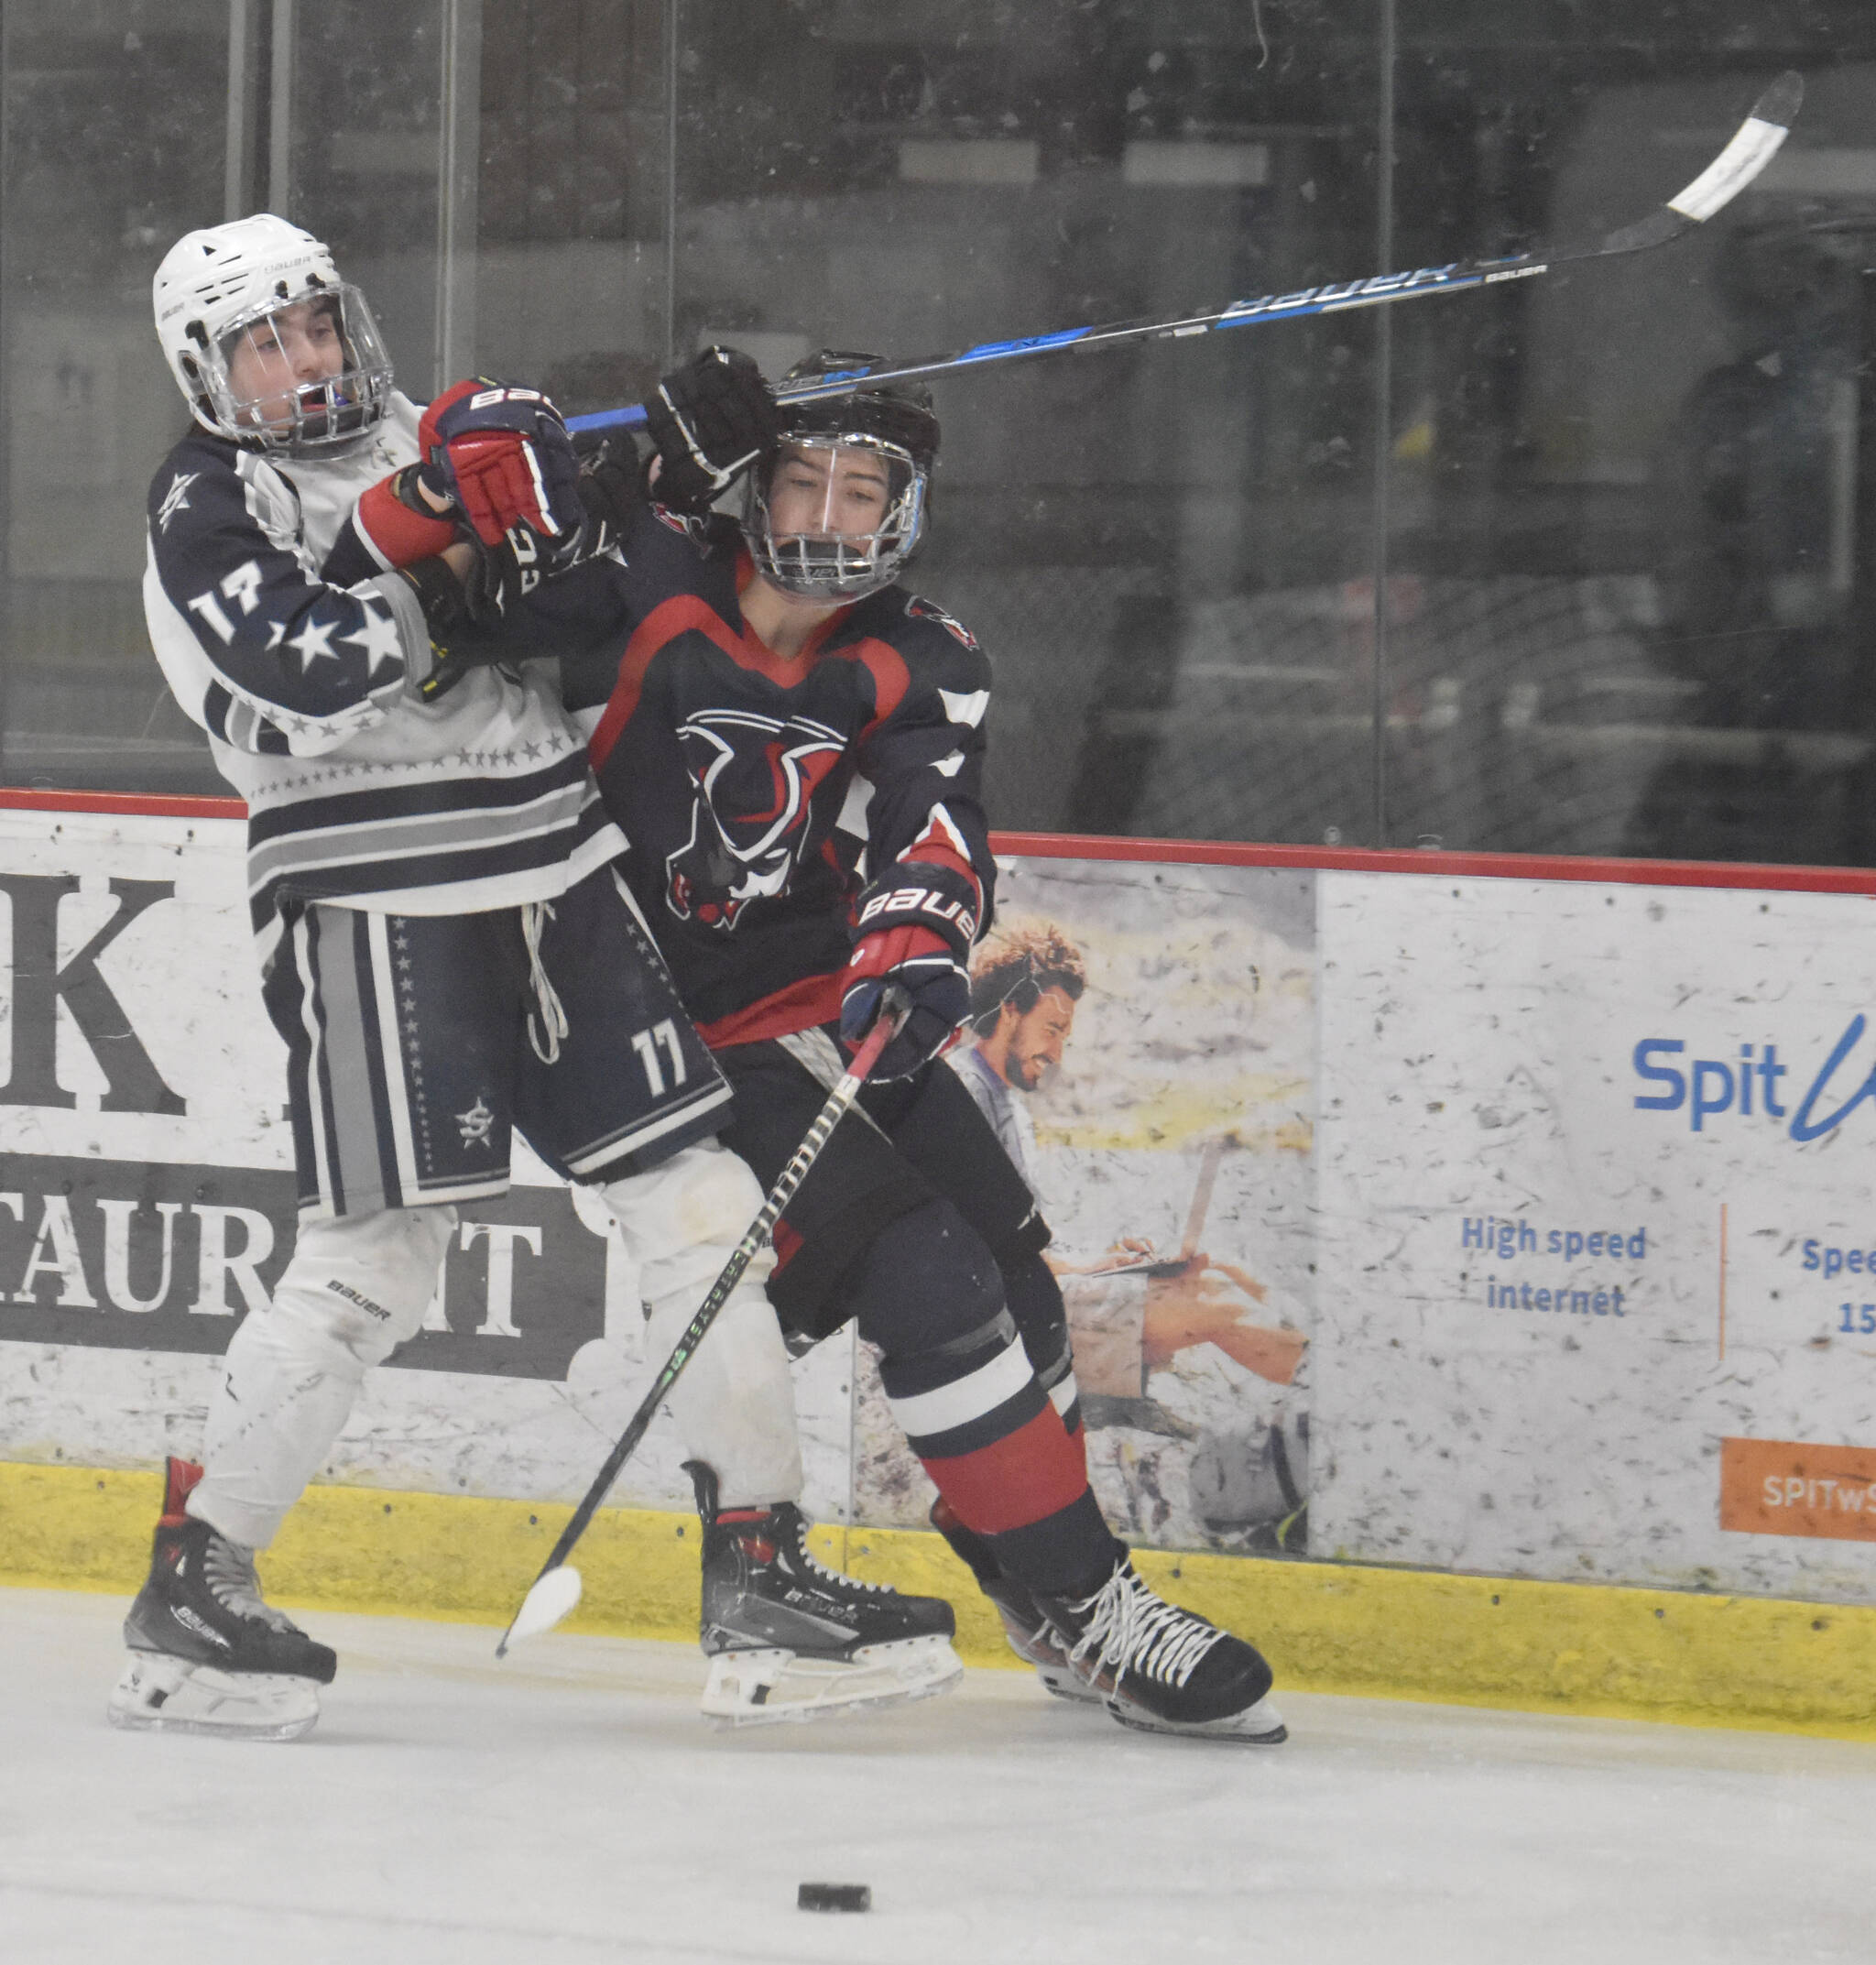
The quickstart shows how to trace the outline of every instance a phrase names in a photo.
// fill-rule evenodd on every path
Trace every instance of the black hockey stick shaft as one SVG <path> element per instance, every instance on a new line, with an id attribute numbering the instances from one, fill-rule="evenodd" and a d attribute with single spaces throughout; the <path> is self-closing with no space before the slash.
<path id="1" fill-rule="evenodd" d="M 1540 246 L 1510 257 L 1467 260 L 1241 300 L 1223 308 L 1162 319 L 1129 321 L 981 344 L 961 351 L 817 377 L 812 384 L 777 390 L 777 401 L 787 404 L 846 394 L 859 382 L 872 387 L 1037 355 L 1092 352 L 1382 305 L 1540 277 L 1560 265 L 1622 256 L 1663 245 L 1695 229 L 1739 195 L 1762 172 L 1784 140 L 1803 102 L 1803 77 L 1791 70 L 1766 88 L 1732 137 L 1700 175 L 1648 216 L 1591 242 Z M 573 431 L 641 426 L 645 420 L 641 405 L 569 418 L 568 428 Z"/>
<path id="2" fill-rule="evenodd" d="M 901 992 L 889 988 L 872 1029 L 816 1116 L 804 1137 L 677 1343 L 552 1548 L 534 1582 L 562 1566 L 649 1428 L 659 1407 L 689 1362 L 743 1275 L 823 1149 L 841 1119 L 849 1110 L 900 1021 L 905 1006 Z M 504 1656 L 514 1628 L 512 1621 L 497 1648 L 496 1656 Z"/>

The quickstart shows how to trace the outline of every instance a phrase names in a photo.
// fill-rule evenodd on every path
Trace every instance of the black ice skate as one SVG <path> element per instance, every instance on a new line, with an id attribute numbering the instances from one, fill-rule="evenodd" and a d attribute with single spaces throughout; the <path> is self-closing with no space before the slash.
<path id="1" fill-rule="evenodd" d="M 1030 1591 L 1002 1571 L 988 1545 L 959 1520 L 941 1496 L 933 1505 L 929 1520 L 973 1574 L 981 1591 L 997 1610 L 1011 1650 L 1034 1668 L 1042 1684 L 1052 1695 L 1072 1701 L 1097 1705 L 1105 1703 L 1102 1696 L 1074 1666 L 1063 1643 Z"/>
<path id="2" fill-rule="evenodd" d="M 822 1565 L 806 1547 L 808 1523 L 794 1503 L 718 1512 L 714 1472 L 702 1462 L 689 1462 L 704 1526 L 701 1643 L 712 1664 L 702 1704 L 706 1717 L 734 1724 L 759 1723 L 883 1707 L 950 1690 L 964 1669 L 951 1643 L 955 1620 L 948 1603 L 857 1581 Z"/>
<path id="3" fill-rule="evenodd" d="M 151 1571 L 125 1621 L 125 1639 L 133 1655 L 108 1704 L 111 1722 L 130 1729 L 218 1733 L 272 1741 L 294 1739 L 310 1730 L 319 1716 L 317 1687 L 333 1682 L 336 1654 L 311 1639 L 261 1597 L 251 1553 L 185 1512 L 186 1497 L 202 1478 L 202 1468 L 172 1457 L 167 1461 L 165 1510 L 155 1533 Z"/>
<path id="4" fill-rule="evenodd" d="M 1138 1730 L 1265 1744 L 1279 1744 L 1288 1736 L 1281 1717 L 1264 1699 L 1273 1679 L 1269 1665 L 1253 1647 L 1200 1616 L 1159 1598 L 1123 1557 L 1106 1584 L 1086 1599 L 1037 1599 L 1064 1645 L 1072 1666 L 1101 1698 L 1117 1721 Z"/>

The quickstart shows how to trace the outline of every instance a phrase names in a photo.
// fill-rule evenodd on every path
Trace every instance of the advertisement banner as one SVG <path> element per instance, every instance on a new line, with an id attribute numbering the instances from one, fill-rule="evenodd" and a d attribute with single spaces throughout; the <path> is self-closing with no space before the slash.
<path id="1" fill-rule="evenodd" d="M 1330 1465 L 1318 1479 L 1312 1536 L 1321 1550 L 1444 1568 L 1863 1600 L 1876 1594 L 1876 1553 L 1856 1531 L 1859 1458 L 1876 1446 L 1876 1034 L 1871 1033 L 1872 900 L 1843 893 L 1338 873 L 1322 879 L 1323 1017 L 1318 1409 Z M 1832 1500 L 1771 1505 L 1767 1479 L 1836 1479 Z"/>
<path id="2" fill-rule="evenodd" d="M 949 1059 L 1026 1176 L 1054 1237 L 1045 1255 L 1064 1297 L 1093 1486 L 1117 1532 L 1153 1546 L 1306 1552 L 1311 1471 L 1310 1342 L 1314 1323 L 1313 1162 L 1316 1024 L 1315 875 L 1307 870 L 1025 858 L 1000 865 L 998 926 L 973 959 L 973 1025 Z M 861 1359 L 854 1489 L 858 1519 L 882 1525 L 923 1526 L 933 1490 L 898 1436 L 870 1359 Z"/>
<path id="3" fill-rule="evenodd" d="M 972 1027 L 948 1059 L 1038 1197 L 1074 1342 L 1075 1397 L 1096 1492 L 1119 1533 L 1148 1545 L 1855 1601 L 1876 1600 L 1876 1016 L 1864 947 L 1876 903 L 1860 893 L 1445 873 L 1407 857 L 1392 870 L 1185 862 L 1108 846 L 1095 858 L 1038 852 L 1004 862 L 998 925 L 975 959 Z M 244 916 L 241 827 L 234 820 L 0 811 L 0 1457 L 130 1467 L 196 1447 L 219 1357 L 239 1318 L 265 1304 L 293 1244 L 294 1206 L 281 1045 L 267 1021 Z M 547 1500 L 578 1497 L 650 1378 L 636 1272 L 603 1211 L 518 1148 L 512 1192 L 462 1209 L 422 1330 L 374 1376 L 321 1478 L 377 1486 Z M 932 1491 L 893 1426 L 867 1350 L 843 1333 L 797 1365 L 810 1510 L 823 1520 L 922 1526 Z M 621 1505 L 688 1507 L 679 1443 L 660 1422 L 616 1490 Z"/>
<path id="4" fill-rule="evenodd" d="M 238 821 L 0 810 L 0 892 L 10 986 L 0 996 L 9 1075 L 0 1089 L 0 1457 L 147 1466 L 167 1452 L 195 1453 L 220 1357 L 239 1317 L 264 1305 L 294 1245 L 296 1206 L 282 1046 L 267 1018 L 245 906 L 244 828 Z M 636 1272 L 603 1207 L 551 1174 L 517 1140 L 514 1185 L 506 1196 L 463 1206 L 421 1332 L 373 1374 L 321 1479 L 431 1491 L 572 1501 L 582 1494 L 650 1381 Z M 798 1384 L 811 1506 L 837 1520 L 847 1501 L 851 1358 L 826 1345 L 801 1368 Z M 656 1426 L 614 1491 L 619 1505 L 690 1507 L 693 1491 L 669 1426 Z"/>

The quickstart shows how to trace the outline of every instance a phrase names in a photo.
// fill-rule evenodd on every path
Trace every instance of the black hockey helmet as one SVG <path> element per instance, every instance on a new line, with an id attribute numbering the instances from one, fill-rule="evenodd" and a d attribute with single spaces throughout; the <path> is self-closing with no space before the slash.
<path id="1" fill-rule="evenodd" d="M 749 475 L 742 529 L 758 566 L 770 583 L 789 593 L 817 599 L 856 600 L 890 584 L 911 557 L 922 535 L 941 432 L 927 389 L 903 381 L 866 388 L 867 371 L 887 366 L 878 355 L 826 349 L 796 364 L 778 385 L 780 391 L 823 379 L 854 384 L 824 398 L 780 405 L 780 447 L 775 461 Z M 885 468 L 885 510 L 874 531 L 863 535 L 838 531 L 830 508 L 812 531 L 776 536 L 770 518 L 769 497 L 778 472 L 818 452 L 835 453 L 845 449 L 868 453 Z M 826 477 L 832 489 L 832 457 Z"/>

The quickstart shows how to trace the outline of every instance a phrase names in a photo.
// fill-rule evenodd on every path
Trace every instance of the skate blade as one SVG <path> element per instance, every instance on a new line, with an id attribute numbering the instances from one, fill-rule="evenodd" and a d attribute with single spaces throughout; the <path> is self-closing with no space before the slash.
<path id="1" fill-rule="evenodd" d="M 1042 1685 L 1052 1696 L 1070 1702 L 1099 1706 L 1106 1703 L 1102 1693 L 1085 1680 L 1060 1651 L 1032 1641 L 1006 1627 L 1006 1637 L 1011 1650 L 1024 1663 L 1033 1667 Z"/>
<path id="2" fill-rule="evenodd" d="M 1051 1695 L 1063 1701 L 1098 1707 L 1107 1703 L 1102 1695 L 1090 1687 L 1070 1665 L 1031 1659 L 1038 1679 Z"/>
<path id="3" fill-rule="evenodd" d="M 942 1694 L 959 1684 L 965 1668 L 946 1637 L 933 1635 L 860 1648 L 850 1660 L 817 1658 L 779 1649 L 728 1652 L 714 1655 L 701 1706 L 704 1716 L 720 1727 L 740 1727 L 869 1712 Z"/>
<path id="4" fill-rule="evenodd" d="M 134 1653 L 109 1699 L 106 1715 L 113 1725 L 127 1730 L 213 1735 L 272 1742 L 296 1740 L 312 1730 L 320 1712 L 316 1681 L 294 1676 L 229 1672 L 160 1654 Z"/>
<path id="5" fill-rule="evenodd" d="M 1122 1695 L 1108 1694 L 1105 1700 L 1108 1712 L 1118 1723 L 1134 1730 L 1163 1735 L 1224 1741 L 1246 1745 L 1274 1746 L 1288 1739 L 1286 1725 L 1268 1700 L 1260 1700 L 1240 1712 L 1214 1720 L 1184 1723 L 1162 1719 Z"/>

